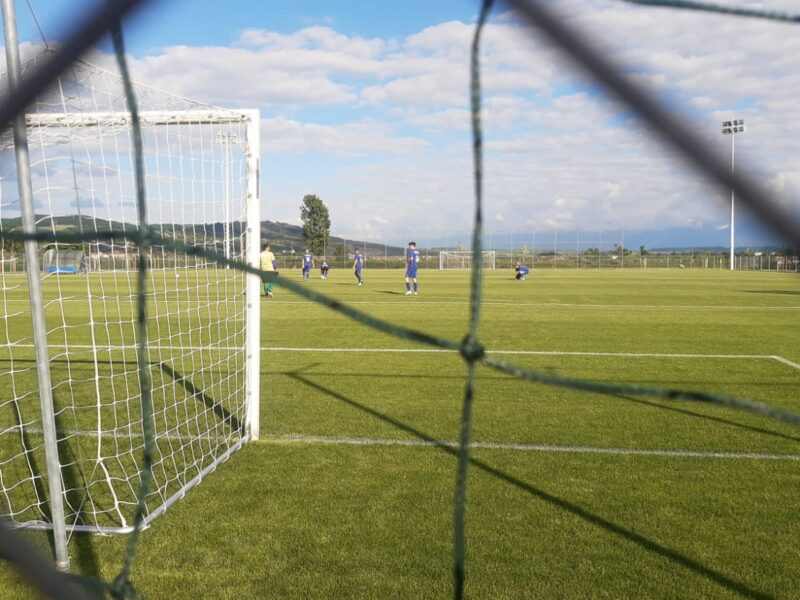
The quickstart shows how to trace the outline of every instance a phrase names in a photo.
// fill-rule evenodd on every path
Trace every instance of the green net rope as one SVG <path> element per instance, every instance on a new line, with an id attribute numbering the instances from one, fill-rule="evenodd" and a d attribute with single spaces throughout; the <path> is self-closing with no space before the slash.
<path id="1" fill-rule="evenodd" d="M 470 294 L 470 320 L 467 333 L 460 343 L 385 321 L 288 279 L 278 279 L 275 283 L 299 296 L 327 307 L 358 322 L 398 338 L 460 353 L 466 362 L 467 372 L 462 408 L 454 502 L 454 599 L 464 598 L 466 575 L 466 496 L 476 368 L 480 365 L 532 382 L 600 394 L 630 394 L 664 399 L 705 403 L 748 412 L 795 425 L 800 425 L 800 414 L 750 400 L 714 393 L 642 386 L 610 384 L 559 376 L 525 368 L 492 358 L 480 343 L 477 334 L 480 319 L 483 179 L 483 145 L 481 119 L 480 50 L 481 35 L 494 0 L 483 0 L 471 47 L 471 106 L 473 141 L 475 200 L 475 218 L 473 232 L 473 265 Z M 108 593 L 115 599 L 140 598 L 131 580 L 145 510 L 144 501 L 152 480 L 152 461 L 155 448 L 151 398 L 151 384 L 148 369 L 146 294 L 148 263 L 148 248 L 153 245 L 199 257 L 252 274 L 266 281 L 268 274 L 243 262 L 227 259 L 224 255 L 161 236 L 147 221 L 142 142 L 136 98 L 127 65 L 121 28 L 117 25 L 111 29 L 114 50 L 123 80 L 125 97 L 132 117 L 132 135 L 136 158 L 135 168 L 138 227 L 124 232 L 61 233 L 39 232 L 30 234 L 1 232 L 0 236 L 11 240 L 72 243 L 88 241 L 127 241 L 135 243 L 138 249 L 137 364 L 142 403 L 144 446 L 140 469 L 141 479 L 135 516 L 136 529 L 129 537 L 119 574 L 110 582 L 79 576 L 68 576 L 90 589 Z M 695 3 L 672 0 L 622 0 L 633 3 L 700 9 Z"/>
<path id="2" fill-rule="evenodd" d="M 772 11 L 760 9 L 751 9 L 713 3 L 701 2 L 690 0 L 620 0 L 627 3 L 655 7 L 690 10 L 713 13 L 783 22 L 800 22 L 800 15 L 782 11 Z"/>

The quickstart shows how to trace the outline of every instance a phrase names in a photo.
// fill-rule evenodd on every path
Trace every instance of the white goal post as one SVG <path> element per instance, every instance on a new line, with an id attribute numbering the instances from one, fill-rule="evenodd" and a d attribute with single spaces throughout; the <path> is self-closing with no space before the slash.
<path id="1" fill-rule="evenodd" d="M 17 526 L 107 533 L 132 532 L 144 442 L 136 352 L 138 341 L 136 328 L 138 249 L 132 242 L 90 237 L 93 232 L 134 230 L 138 225 L 131 121 L 118 75 L 78 62 L 52 91 L 32 105 L 26 118 L 31 180 L 38 231 L 82 233 L 90 238 L 79 244 L 41 244 L 38 255 L 45 348 L 36 343 L 26 262 L 17 259 L 20 247 L 0 237 L 0 264 L 25 264 L 19 273 L 0 268 L 0 388 L 7 392 L 0 396 L 0 514 Z M 148 354 L 155 428 L 154 480 L 146 497 L 145 527 L 259 432 L 259 355 L 260 279 L 154 243 L 147 251 Z M 258 267 L 260 250 L 259 167 L 259 111 L 227 110 L 196 103 L 138 84 L 148 223 L 164 238 L 185 242 Z M 21 203 L 14 173 L 0 181 L 0 232 L 21 231 Z M 40 397 L 50 397 L 59 461 L 57 474 L 45 468 L 47 416 L 39 409 Z M 7 135 L 0 138 L 2 164 L 14 164 L 14 147 Z M 51 506 L 63 504 L 64 524 L 53 523 Z M 48 273 L 80 271 L 79 277 L 48 277 Z M 42 369 L 50 379 L 43 391 Z"/>
<path id="2" fill-rule="evenodd" d="M 452 269 L 468 270 L 472 268 L 473 262 L 473 253 L 468 251 L 440 251 L 439 256 L 439 270 Z M 482 251 L 481 257 L 482 261 L 482 265 L 484 269 L 496 269 L 496 251 Z"/>

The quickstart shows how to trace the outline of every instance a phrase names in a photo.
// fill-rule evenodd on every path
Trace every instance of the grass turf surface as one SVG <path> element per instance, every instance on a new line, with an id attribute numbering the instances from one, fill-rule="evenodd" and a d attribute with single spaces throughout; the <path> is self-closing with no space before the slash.
<path id="1" fill-rule="evenodd" d="M 262 302 L 262 440 L 246 446 L 144 533 L 132 580 L 145 598 L 407 598 L 442 598 L 452 594 L 452 513 L 456 457 L 448 447 L 399 445 L 410 440 L 456 440 L 466 368 L 457 354 L 430 352 L 370 352 L 358 350 L 423 349 L 370 330 L 277 288 L 275 298 Z M 800 430 L 764 419 L 711 406 L 615 396 L 602 396 L 526 383 L 480 368 L 474 428 L 475 441 L 559 446 L 551 449 L 475 448 L 470 473 L 467 514 L 468 597 L 795 597 L 800 573 L 797 519 L 800 460 L 695 456 L 600 454 L 603 449 L 753 453 L 800 456 Z M 508 272 L 487 272 L 480 338 L 489 350 L 556 353 L 501 355 L 504 359 L 547 372 L 599 380 L 706 390 L 740 396 L 800 411 L 800 370 L 771 356 L 800 364 L 796 327 L 800 306 L 800 282 L 795 275 L 715 271 L 537 271 L 524 282 L 513 281 Z M 462 272 L 421 271 L 419 297 L 405 298 L 401 272 L 365 271 L 365 285 L 358 289 L 350 272 L 337 270 L 328 281 L 313 280 L 308 284 L 380 317 L 453 339 L 463 338 L 468 318 L 468 275 Z M 70 547 L 75 571 L 112 578 L 122 556 L 124 539 L 74 536 Z M 5 565 L 0 568 L 0 598 L 35 597 Z M 44 545 L 44 536 L 30 532 L 31 539 Z M 630 356 L 645 353 L 699 356 Z"/>

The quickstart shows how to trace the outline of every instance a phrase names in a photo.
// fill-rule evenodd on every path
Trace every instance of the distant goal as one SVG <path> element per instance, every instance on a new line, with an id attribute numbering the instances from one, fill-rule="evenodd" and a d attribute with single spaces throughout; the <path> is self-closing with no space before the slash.
<path id="1" fill-rule="evenodd" d="M 468 270 L 472 269 L 473 263 L 473 253 L 468 251 L 441 251 L 439 254 L 439 270 L 455 269 L 460 270 Z M 482 266 L 486 269 L 496 269 L 496 251 L 483 251 L 481 255 Z"/>

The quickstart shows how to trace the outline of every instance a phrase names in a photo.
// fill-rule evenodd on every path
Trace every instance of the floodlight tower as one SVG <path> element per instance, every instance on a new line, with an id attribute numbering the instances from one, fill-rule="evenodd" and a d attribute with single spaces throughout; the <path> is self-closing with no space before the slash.
<path id="1" fill-rule="evenodd" d="M 722 131 L 723 135 L 731 135 L 731 171 L 733 176 L 734 169 L 735 135 L 745 131 L 744 119 L 734 119 L 734 120 L 722 122 Z M 734 191 L 732 187 L 731 194 L 730 240 L 730 270 L 735 270 L 735 202 Z"/>

